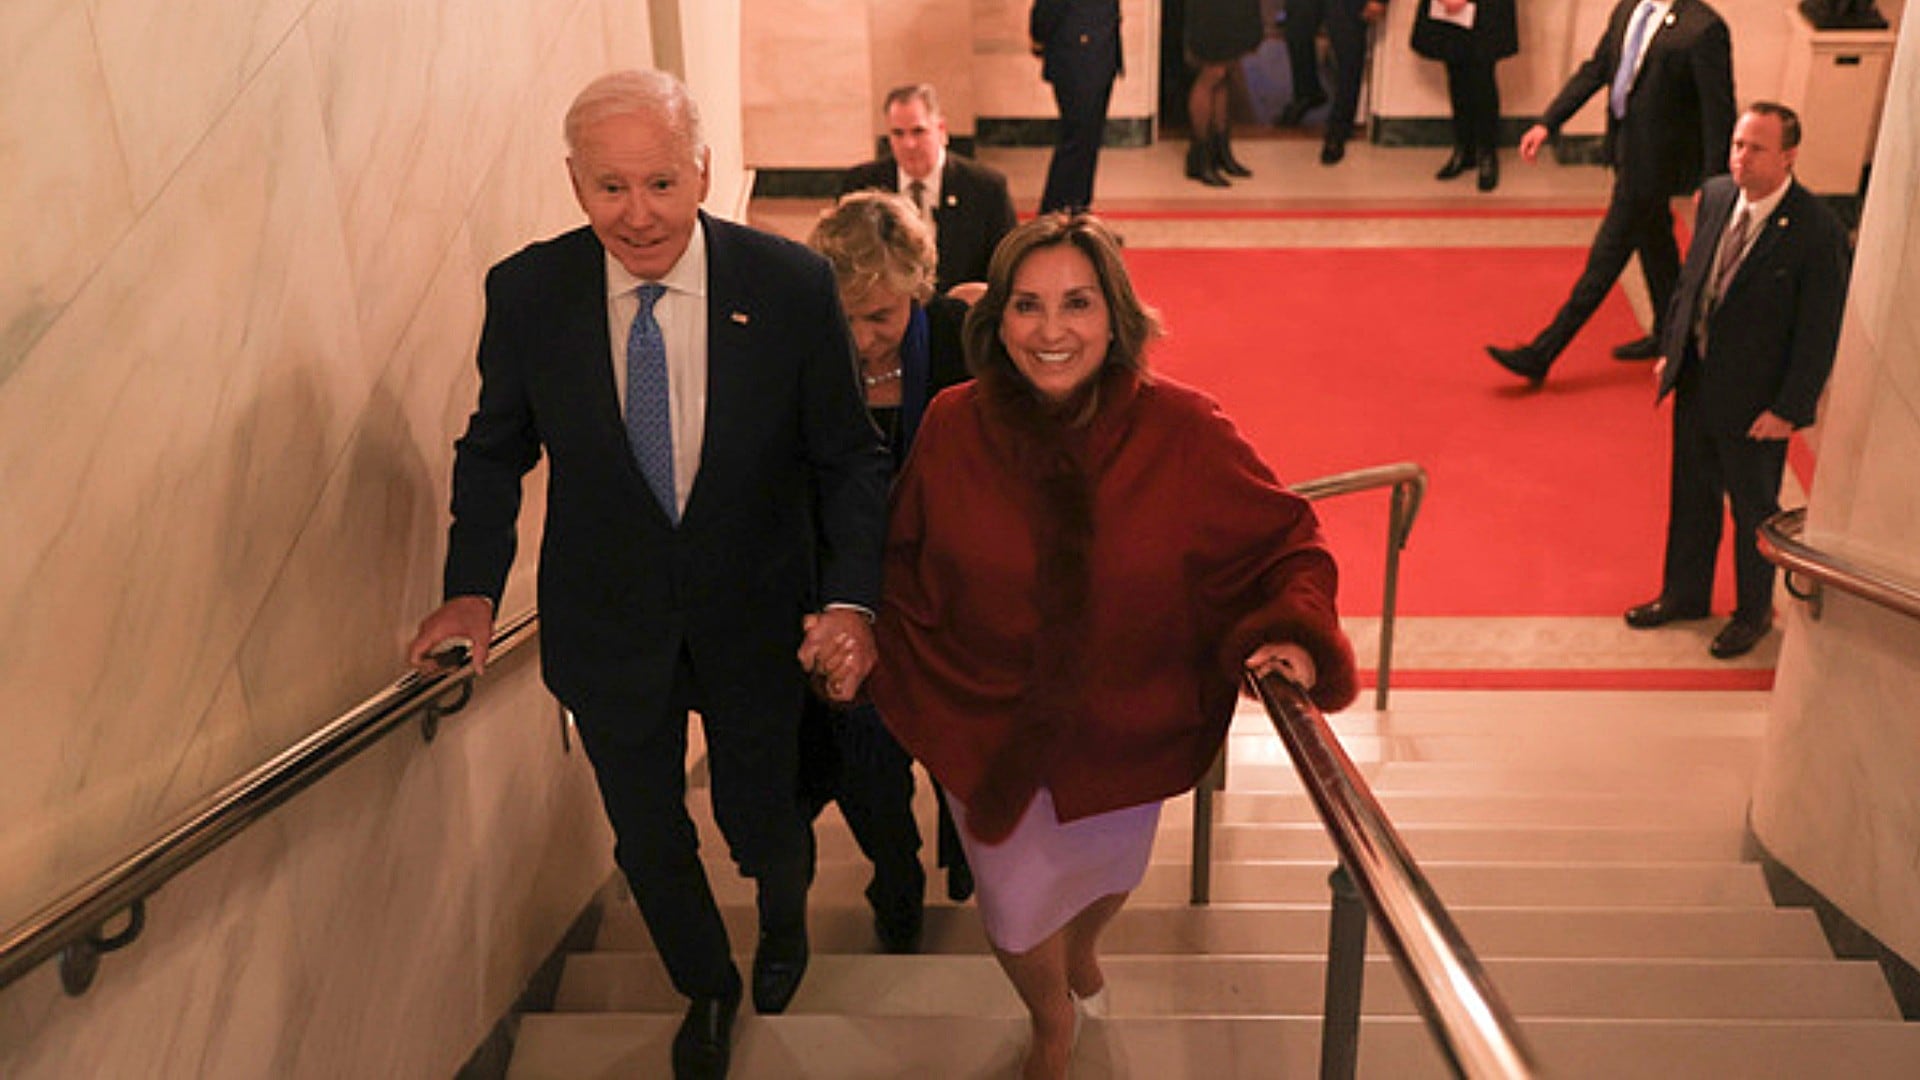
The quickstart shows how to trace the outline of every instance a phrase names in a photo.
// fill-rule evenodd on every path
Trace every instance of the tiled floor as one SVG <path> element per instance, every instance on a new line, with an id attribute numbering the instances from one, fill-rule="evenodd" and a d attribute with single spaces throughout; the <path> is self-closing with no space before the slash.
<path id="1" fill-rule="evenodd" d="M 1109 149 L 1102 155 L 1095 196 L 1095 209 L 1113 217 L 1130 247 L 1206 247 L 1585 246 L 1608 195 L 1609 175 L 1597 166 L 1561 166 L 1546 156 L 1529 166 L 1512 149 L 1502 152 L 1503 182 L 1494 193 L 1477 192 L 1470 176 L 1439 183 L 1432 175 L 1446 155 L 1441 148 L 1389 148 L 1355 142 L 1337 167 L 1318 164 L 1318 139 L 1300 134 L 1256 132 L 1236 141 L 1236 153 L 1256 174 L 1225 189 L 1206 188 L 1182 177 L 1184 142 L 1169 141 L 1145 148 Z M 1706 643 L 1721 624 L 1715 619 L 1647 633 L 1629 631 L 1617 617 L 1402 618 L 1394 634 L 1397 671 L 1634 671 L 1673 672 L 1771 669 L 1778 657 L 1778 634 L 1738 661 L 1723 663 L 1706 656 Z M 1036 206 L 1049 155 L 1045 148 L 987 148 L 980 158 L 1008 175 L 1016 204 L 1024 215 Z M 826 201 L 760 199 L 751 205 L 753 223 L 796 238 L 804 236 Z M 1347 620 L 1357 648 L 1371 667 L 1379 621 L 1366 618 Z M 1643 324 L 1651 322 L 1645 288 L 1635 267 L 1621 283 Z M 1782 500 L 1785 505 L 1802 505 L 1806 500 L 1789 469 Z M 1623 597 L 1622 608 L 1646 597 Z M 1675 204 L 1683 220 L 1692 207 Z"/>

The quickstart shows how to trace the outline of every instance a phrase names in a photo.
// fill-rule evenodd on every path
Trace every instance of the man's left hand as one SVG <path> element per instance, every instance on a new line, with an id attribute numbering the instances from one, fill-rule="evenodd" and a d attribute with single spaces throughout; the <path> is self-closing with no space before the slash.
<path id="1" fill-rule="evenodd" d="M 864 613 L 850 608 L 831 608 L 803 618 L 803 640 L 797 654 L 800 664 L 815 680 L 829 701 L 841 704 L 851 703 L 877 661 L 877 650 L 871 627 Z"/>
<path id="2" fill-rule="evenodd" d="M 1754 421 L 1747 434 L 1750 439 L 1761 441 L 1777 441 L 1789 438 L 1795 426 L 1790 422 L 1769 411 L 1764 411 Z"/>

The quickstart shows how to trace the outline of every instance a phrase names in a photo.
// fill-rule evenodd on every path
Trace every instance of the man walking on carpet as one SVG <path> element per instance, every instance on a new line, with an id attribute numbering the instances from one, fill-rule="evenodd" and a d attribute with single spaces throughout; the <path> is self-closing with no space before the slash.
<path id="1" fill-rule="evenodd" d="M 1572 76 L 1520 143 L 1521 158 L 1532 164 L 1544 144 L 1599 90 L 1608 89 L 1605 147 L 1615 177 L 1609 203 L 1591 245 L 1586 265 L 1559 313 L 1530 343 L 1511 347 L 1487 345 L 1487 353 L 1504 368 L 1538 387 L 1555 361 L 1600 304 L 1634 253 L 1638 254 L 1651 296 L 1656 323 L 1650 335 L 1614 348 L 1613 355 L 1620 360 L 1654 359 L 1680 267 L 1669 198 L 1695 190 L 1702 178 L 1723 172 L 1735 113 L 1729 29 L 1718 13 L 1703 0 L 1619 0 L 1591 57 Z"/>
<path id="2" fill-rule="evenodd" d="M 1846 232 L 1830 211 L 1791 175 L 1802 127 L 1791 108 L 1757 101 L 1742 114 L 1732 136 L 1729 177 L 1715 177 L 1703 187 L 1696 229 L 1660 341 L 1659 395 L 1674 394 L 1671 493 L 1661 595 L 1624 613 L 1629 626 L 1642 630 L 1708 615 L 1725 499 L 1732 506 L 1737 604 L 1732 618 L 1711 642 L 1710 655 L 1726 660 L 1749 652 L 1769 630 L 1775 568 L 1757 552 L 1756 528 L 1777 510 L 1790 432 L 1811 423 L 1836 349 L 1847 283 L 1849 253 Z"/>

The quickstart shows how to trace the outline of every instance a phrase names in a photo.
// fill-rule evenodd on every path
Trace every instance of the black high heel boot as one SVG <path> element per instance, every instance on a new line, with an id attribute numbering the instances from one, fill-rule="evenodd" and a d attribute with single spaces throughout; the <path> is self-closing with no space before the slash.
<path id="1" fill-rule="evenodd" d="M 1474 152 L 1463 146 L 1456 144 L 1450 157 L 1434 176 L 1439 180 L 1451 180 L 1476 165 L 1476 156 Z"/>
<path id="2" fill-rule="evenodd" d="M 1213 163 L 1218 171 L 1228 177 L 1241 178 L 1248 178 L 1253 175 L 1252 171 L 1234 157 L 1231 147 L 1229 130 L 1221 130 L 1212 135 L 1211 142 Z"/>
<path id="3" fill-rule="evenodd" d="M 1481 155 L 1478 164 L 1478 173 L 1476 185 L 1480 192 L 1492 192 L 1499 184 L 1499 165 L 1496 151 L 1489 149 Z"/>
<path id="4" fill-rule="evenodd" d="M 1215 164 L 1208 139 L 1196 136 L 1190 139 L 1185 168 L 1185 176 L 1210 187 L 1230 187 L 1229 182 L 1219 171 Z"/>

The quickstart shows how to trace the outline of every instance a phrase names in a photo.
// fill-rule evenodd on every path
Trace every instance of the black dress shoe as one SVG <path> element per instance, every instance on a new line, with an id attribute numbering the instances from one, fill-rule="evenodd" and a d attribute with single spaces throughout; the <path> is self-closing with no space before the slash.
<path id="1" fill-rule="evenodd" d="M 1642 361 L 1654 359 L 1659 355 L 1659 341 L 1654 337 L 1649 335 L 1615 346 L 1610 352 L 1617 361 Z"/>
<path id="2" fill-rule="evenodd" d="M 732 994 L 724 997 L 693 998 L 672 1044 L 672 1065 L 675 1080 L 725 1080 L 730 1060 L 732 1032 L 741 997 L 737 984 Z"/>
<path id="3" fill-rule="evenodd" d="M 1324 165 L 1335 165 L 1344 159 L 1346 139 L 1329 136 L 1323 143 L 1319 157 L 1320 163 Z"/>
<path id="4" fill-rule="evenodd" d="M 1499 181 L 1499 165 L 1496 153 L 1490 151 L 1479 160 L 1476 184 L 1477 189 L 1482 192 L 1489 192 L 1497 188 Z"/>
<path id="5" fill-rule="evenodd" d="M 1304 97 L 1296 97 L 1288 102 L 1281 110 L 1275 122 L 1276 126 L 1287 127 L 1299 126 L 1303 121 L 1307 113 L 1325 103 L 1327 99 L 1324 94 Z"/>
<path id="6" fill-rule="evenodd" d="M 1756 621 L 1735 617 L 1727 623 L 1711 642 L 1709 649 L 1710 655 L 1717 659 L 1734 659 L 1750 651 L 1766 636 L 1770 628 L 1770 621 Z"/>
<path id="7" fill-rule="evenodd" d="M 874 925 L 883 953 L 896 955 L 909 955 L 920 953 L 924 922 L 924 908 L 919 906 L 889 910 L 876 910 Z"/>
<path id="8" fill-rule="evenodd" d="M 752 970 L 752 996 L 756 1011 L 763 1015 L 775 1015 L 784 1011 L 799 987 L 806 971 L 809 953 L 806 935 L 803 929 L 800 933 L 774 934 L 762 932 L 755 955 Z"/>
<path id="9" fill-rule="evenodd" d="M 1456 146 L 1451 155 L 1434 176 L 1439 180 L 1449 180 L 1461 175 L 1476 164 L 1475 153 L 1464 148 Z"/>
<path id="10" fill-rule="evenodd" d="M 1635 629 L 1652 629 L 1677 621 L 1692 620 L 1706 617 L 1710 613 L 1704 608 L 1681 607 L 1662 597 L 1626 610 L 1624 617 L 1628 626 Z"/>
<path id="11" fill-rule="evenodd" d="M 1551 362 L 1530 344 L 1510 348 L 1488 345 L 1485 350 L 1493 360 L 1507 370 L 1527 380 L 1530 385 L 1537 388 L 1543 383 Z"/>
<path id="12" fill-rule="evenodd" d="M 962 903 L 971 898 L 975 890 L 975 883 L 969 865 L 962 861 L 949 867 L 947 871 L 947 896 L 953 903 Z"/>

